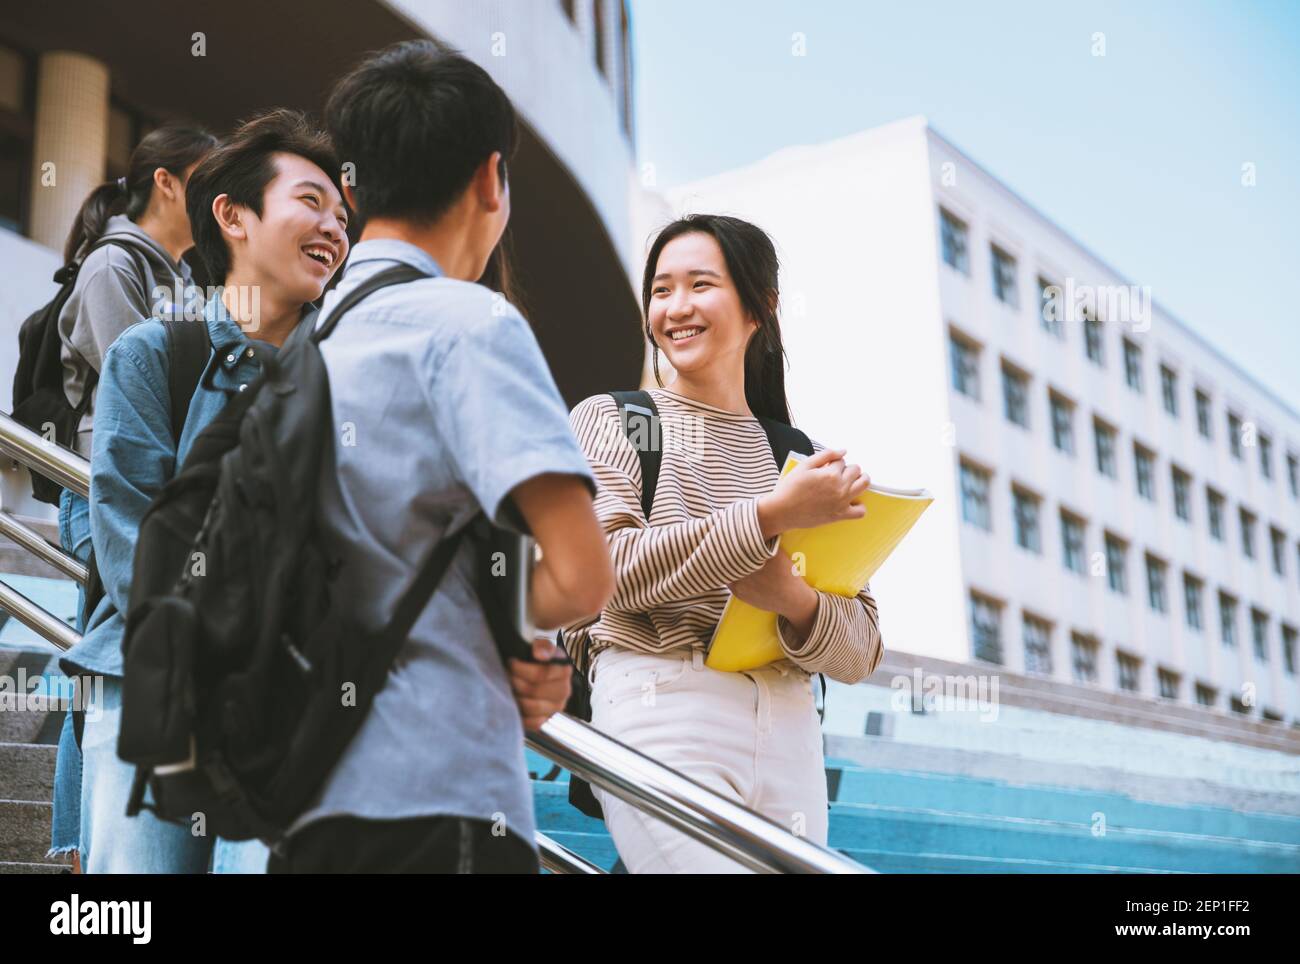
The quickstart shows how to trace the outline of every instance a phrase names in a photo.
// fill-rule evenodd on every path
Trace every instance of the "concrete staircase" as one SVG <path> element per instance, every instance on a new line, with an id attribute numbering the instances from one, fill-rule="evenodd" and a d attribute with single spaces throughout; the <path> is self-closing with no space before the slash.
<path id="1" fill-rule="evenodd" d="M 5 708 L 0 713 L 0 873 L 62 873 L 70 868 L 71 858 L 46 858 L 49 847 L 56 749 L 62 722 L 62 713 L 27 708 L 20 711 Z M 29 679 L 55 670 L 50 651 L 0 650 L 0 677 L 6 677 L 10 688 L 23 674 Z"/>

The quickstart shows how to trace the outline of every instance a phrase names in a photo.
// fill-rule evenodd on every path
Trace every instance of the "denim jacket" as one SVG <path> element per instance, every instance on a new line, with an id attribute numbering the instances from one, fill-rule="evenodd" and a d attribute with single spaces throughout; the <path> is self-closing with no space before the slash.
<path id="1" fill-rule="evenodd" d="M 259 353 L 274 352 L 274 346 L 250 340 L 228 312 L 217 294 L 204 305 L 204 318 L 213 350 L 191 403 L 178 445 L 172 436 L 166 328 L 155 318 L 132 326 L 117 339 L 105 354 L 97 394 L 91 462 L 90 521 L 95 560 L 106 593 L 91 615 L 84 638 L 61 658 L 65 673 L 87 672 L 121 676 L 123 672 L 122 647 L 138 529 L 148 506 L 183 464 L 196 436 L 215 418 L 229 399 L 256 378 L 260 369 Z"/>

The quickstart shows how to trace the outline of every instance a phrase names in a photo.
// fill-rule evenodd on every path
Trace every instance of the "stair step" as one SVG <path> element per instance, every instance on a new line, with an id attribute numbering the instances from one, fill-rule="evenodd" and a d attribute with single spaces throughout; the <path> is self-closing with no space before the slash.
<path id="1" fill-rule="evenodd" d="M 0 861 L 0 875 L 7 874 L 60 874 L 69 872 L 70 863 L 44 863 Z"/>
<path id="2" fill-rule="evenodd" d="M 30 708 L 25 706 L 21 709 L 0 708 L 0 743 L 57 743 L 62 721 L 61 712 L 50 713 L 46 708 Z M 25 696 L 29 690 L 18 684 L 30 687 L 32 680 L 49 672 L 58 672 L 56 658 L 48 651 L 20 650 L 0 650 L 0 677 L 4 677 L 5 699 L 12 699 L 19 695 Z"/>
<path id="3" fill-rule="evenodd" d="M 0 800 L 0 861 L 37 863 L 47 861 L 45 856 L 50 844 L 52 804 L 47 802 Z"/>
<path id="4" fill-rule="evenodd" d="M 49 803 L 52 799 L 57 746 L 41 744 L 26 744 L 0 743 L 0 800 L 31 801 Z"/>
<path id="5" fill-rule="evenodd" d="M 1146 868 L 1123 867 L 1044 860 L 1033 860 L 992 856 L 978 856 L 947 854 L 903 853 L 892 851 L 847 849 L 840 852 L 849 858 L 882 874 L 1159 874 L 1177 873 L 1169 871 Z"/>
<path id="6" fill-rule="evenodd" d="M 1160 803 L 1097 790 L 1035 785 L 932 772 L 879 769 L 839 764 L 829 767 L 838 771 L 837 802 L 914 807 L 919 800 L 931 809 L 992 816 L 1038 818 L 1078 823 L 1089 823 L 1096 812 L 1104 815 L 1108 828 L 1149 829 L 1300 845 L 1300 817 L 1247 812 L 1203 805 Z"/>

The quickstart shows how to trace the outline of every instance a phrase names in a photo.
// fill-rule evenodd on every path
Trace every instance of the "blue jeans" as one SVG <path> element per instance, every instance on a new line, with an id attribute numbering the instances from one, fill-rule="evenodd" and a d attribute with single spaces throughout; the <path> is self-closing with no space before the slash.
<path id="1" fill-rule="evenodd" d="M 56 757 L 50 854 L 68 853 L 77 849 L 79 844 L 82 767 L 81 755 L 76 741 L 71 710 L 65 714 Z M 85 563 L 91 551 L 91 539 L 88 501 L 66 489 L 61 493 L 58 518 L 60 542 L 64 551 Z M 84 632 L 82 616 L 84 587 L 79 586 L 75 629 Z"/>
<path id="2" fill-rule="evenodd" d="M 120 724 L 122 680 L 118 677 L 103 676 L 102 697 L 87 706 L 82 742 L 83 780 L 81 799 L 81 860 L 84 873 L 206 873 L 211 859 L 213 838 L 204 834 L 200 825 L 177 824 L 161 820 L 148 810 L 130 818 L 125 814 L 136 768 L 118 758 L 116 747 Z"/>
<path id="3" fill-rule="evenodd" d="M 218 837 L 214 847 L 212 863 L 212 872 L 218 874 L 266 874 L 270 855 L 270 849 L 259 840 L 235 842 Z"/>

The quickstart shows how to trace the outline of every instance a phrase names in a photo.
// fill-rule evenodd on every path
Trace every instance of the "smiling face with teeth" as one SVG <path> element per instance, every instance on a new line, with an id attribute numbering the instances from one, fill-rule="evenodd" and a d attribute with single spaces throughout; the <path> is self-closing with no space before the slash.
<path id="1" fill-rule="evenodd" d="M 346 258 L 349 246 L 346 231 L 348 213 L 341 195 L 326 172 L 310 160 L 294 154 L 280 153 L 274 155 L 276 176 L 266 185 L 260 217 L 247 207 L 239 206 L 239 229 L 233 237 L 227 232 L 231 255 L 231 277 L 263 286 L 262 301 L 301 305 L 319 298 L 328 282 Z"/>
<path id="2" fill-rule="evenodd" d="M 703 232 L 689 232 L 670 240 L 660 252 L 651 286 L 647 317 L 655 341 L 677 373 L 681 385 L 737 379 L 744 385 L 744 356 L 747 345 L 758 324 L 746 314 L 717 240 Z"/>

